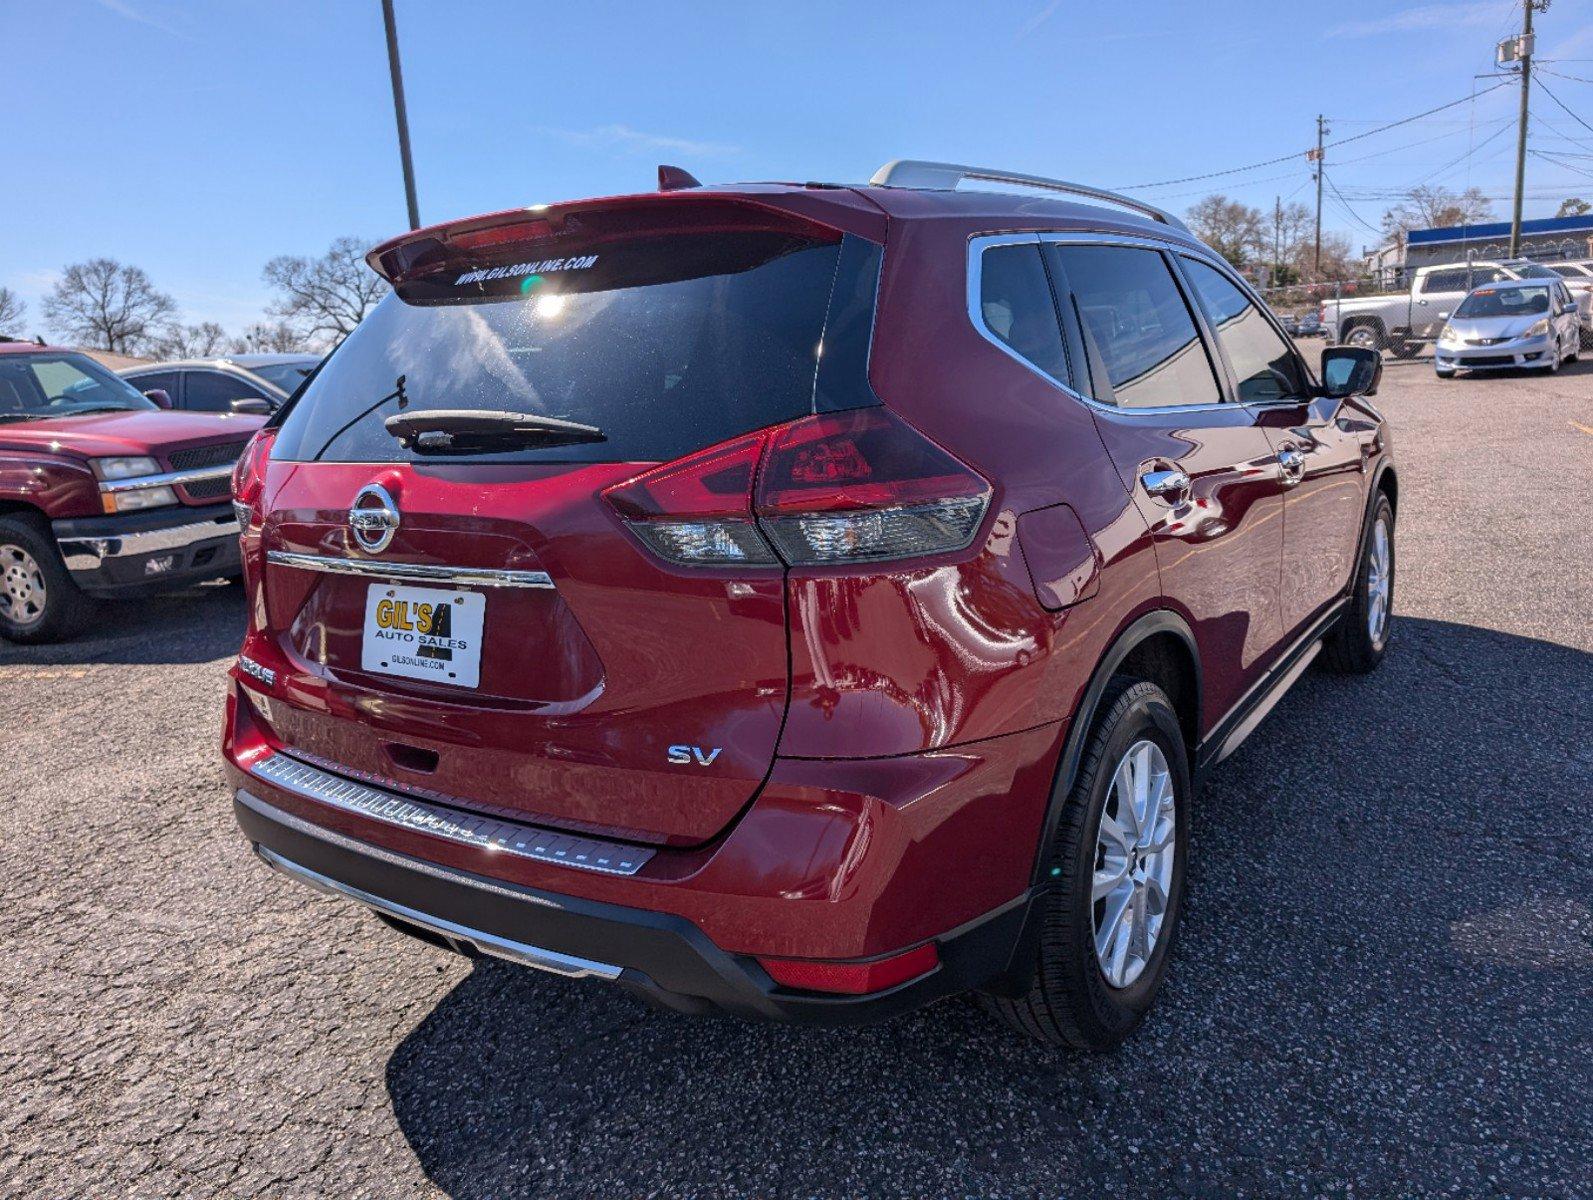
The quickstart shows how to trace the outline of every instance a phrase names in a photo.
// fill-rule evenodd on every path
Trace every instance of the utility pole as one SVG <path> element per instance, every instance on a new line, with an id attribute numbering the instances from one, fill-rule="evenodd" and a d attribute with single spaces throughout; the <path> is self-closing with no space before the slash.
<path id="1" fill-rule="evenodd" d="M 1321 271 L 1323 182 L 1324 168 L 1324 141 L 1327 131 L 1324 116 L 1319 114 L 1317 121 L 1317 146 L 1312 156 L 1316 166 L 1316 202 L 1314 272 L 1319 276 Z"/>
<path id="2" fill-rule="evenodd" d="M 1531 57 L 1533 46 L 1532 18 L 1536 7 L 1547 8 L 1547 0 L 1523 0 L 1523 31 L 1516 49 L 1520 65 L 1521 85 L 1517 154 L 1509 254 L 1512 259 L 1519 255 L 1520 247 L 1525 167 L 1529 117 L 1529 100 L 1531 81 Z"/>
<path id="3" fill-rule="evenodd" d="M 382 0 L 382 7 L 399 144 L 410 228 L 415 229 L 420 227 L 408 126 L 394 13 L 393 0 Z"/>
<path id="4" fill-rule="evenodd" d="M 1274 228 L 1274 249 L 1272 282 L 1275 287 L 1281 282 L 1281 231 L 1283 216 L 1281 204 L 1281 197 L 1275 195 Z"/>

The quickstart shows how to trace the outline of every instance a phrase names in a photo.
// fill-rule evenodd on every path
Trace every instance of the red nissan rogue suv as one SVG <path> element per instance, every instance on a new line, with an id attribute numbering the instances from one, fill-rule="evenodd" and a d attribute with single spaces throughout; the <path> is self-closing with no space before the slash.
<path id="1" fill-rule="evenodd" d="M 1138 1025 L 1165 974 L 1187 874 L 1190 812 L 1202 774 L 1235 749 L 1315 657 L 1348 672 L 1375 668 L 1389 639 L 1397 491 L 1387 426 L 1372 404 L 1381 360 L 1356 347 L 1325 350 L 1319 379 L 1247 284 L 1167 213 L 1080 185 L 944 164 L 896 162 L 864 186 L 756 184 L 709 187 L 663 167 L 660 192 L 515 210 L 410 232 L 373 249 L 368 260 L 394 289 L 252 444 L 235 473 L 250 621 L 227 698 L 224 750 L 238 823 L 261 858 L 287 875 L 368 906 L 399 931 L 457 950 L 620 983 L 666 1006 L 823 1024 L 871 1020 L 974 990 L 1018 1029 L 1050 1042 L 1109 1048 Z"/>

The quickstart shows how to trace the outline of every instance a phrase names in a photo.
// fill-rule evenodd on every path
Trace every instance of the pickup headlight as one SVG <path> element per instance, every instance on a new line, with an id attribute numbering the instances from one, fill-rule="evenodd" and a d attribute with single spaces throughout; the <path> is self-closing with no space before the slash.
<path id="1" fill-rule="evenodd" d="M 1532 325 L 1522 336 L 1526 338 L 1532 338 L 1546 336 L 1550 333 L 1550 322 L 1546 318 L 1540 320 Z"/>
<path id="2" fill-rule="evenodd" d="M 145 488 L 136 486 L 121 490 L 112 491 L 105 489 L 107 484 L 162 474 L 162 468 L 154 458 L 146 456 L 94 458 L 89 460 L 89 465 L 101 483 L 101 500 L 103 511 L 109 514 L 130 512 L 177 504 L 178 499 L 172 487 L 164 485 Z"/>
<path id="3" fill-rule="evenodd" d="M 178 503 L 178 498 L 170 486 L 155 487 L 116 493 L 106 493 L 102 495 L 103 504 L 106 512 L 129 512 Z"/>
<path id="4" fill-rule="evenodd" d="M 107 457 L 90 459 L 89 464 L 97 478 L 103 481 L 112 481 L 161 473 L 161 468 L 154 458 L 145 456 L 137 457 Z"/>

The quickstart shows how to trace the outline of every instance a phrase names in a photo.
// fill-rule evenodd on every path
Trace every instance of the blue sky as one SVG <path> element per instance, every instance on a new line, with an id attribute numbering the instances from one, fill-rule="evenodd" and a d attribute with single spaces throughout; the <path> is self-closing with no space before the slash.
<path id="1" fill-rule="evenodd" d="M 1338 7 L 1247 0 L 1106 5 L 1063 0 L 968 3 L 609 3 L 554 5 L 486 0 L 396 0 L 423 221 L 561 198 L 648 189 L 656 162 L 677 162 L 706 180 L 776 178 L 860 180 L 893 156 L 985 163 L 1116 186 L 1187 177 L 1303 151 L 1322 111 L 1342 138 L 1489 86 L 1493 44 L 1520 22 L 1515 0 Z M 259 269 L 275 253 L 316 253 L 345 232 L 379 239 L 406 224 L 378 0 L 0 0 L 6 66 L 0 76 L 6 170 L 0 173 L 0 283 L 20 292 L 39 326 L 38 300 L 64 263 L 103 254 L 143 266 L 191 320 L 215 319 L 232 331 L 259 317 L 268 298 Z M 1389 191 L 1427 180 L 1506 196 L 1511 185 L 1516 91 L 1509 87 L 1431 118 L 1330 152 L 1328 173 L 1355 212 L 1375 227 Z M 1535 146 L 1574 157 L 1529 160 L 1529 216 L 1550 215 L 1562 195 L 1593 192 L 1593 133 L 1541 96 Z M 1593 0 L 1557 0 L 1539 20 L 1539 52 L 1561 76 L 1544 79 L 1576 114 L 1593 126 Z M 1269 207 L 1274 194 L 1309 202 L 1308 165 L 1301 156 L 1266 169 L 1138 192 L 1178 211 L 1213 190 Z M 1324 222 L 1361 246 L 1376 239 L 1333 198 Z"/>

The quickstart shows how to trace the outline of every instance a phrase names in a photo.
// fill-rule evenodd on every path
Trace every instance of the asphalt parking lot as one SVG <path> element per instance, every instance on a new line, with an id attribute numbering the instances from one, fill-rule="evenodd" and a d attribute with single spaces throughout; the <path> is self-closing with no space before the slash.
<path id="1" fill-rule="evenodd" d="M 1158 1011 L 1126 1048 L 1106 1058 L 1041 1051 L 1005 1033 L 969 1002 L 949 1002 L 887 1026 L 831 1034 L 653 1013 L 617 990 L 444 955 L 263 869 L 235 832 L 216 752 L 223 678 L 243 621 L 238 589 L 219 585 L 101 612 L 101 636 L 41 651 L 0 644 L 0 1080 L 0 1188 L 6 1195 L 673 1196 L 1593 1196 L 1593 533 L 1593 363 L 1553 376 L 1436 381 L 1422 360 L 1389 364 L 1381 401 L 1393 420 L 1402 479 L 1395 640 L 1383 669 L 1366 679 L 1311 673 L 1204 792 L 1195 814 L 1187 920 Z"/>

